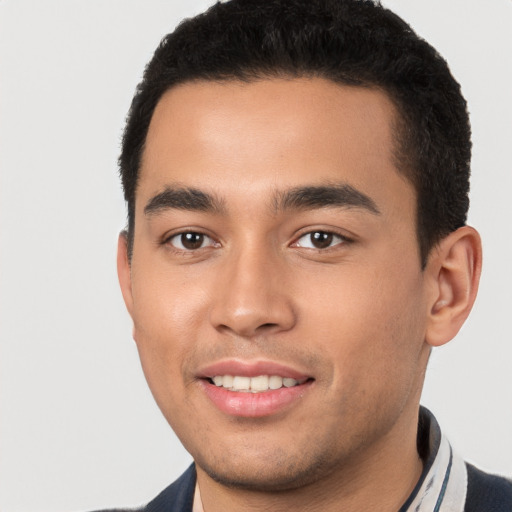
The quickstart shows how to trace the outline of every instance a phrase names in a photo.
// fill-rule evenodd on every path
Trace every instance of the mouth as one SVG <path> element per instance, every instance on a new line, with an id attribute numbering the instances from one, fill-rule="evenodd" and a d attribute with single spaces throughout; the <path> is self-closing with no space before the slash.
<path id="1" fill-rule="evenodd" d="M 309 379 L 305 378 L 299 380 L 289 377 L 284 377 L 277 375 L 261 375 L 254 377 L 226 375 L 217 375 L 207 380 L 214 385 L 228 390 L 234 392 L 261 393 L 278 390 L 282 388 L 290 388 L 304 384 Z"/>
<path id="2" fill-rule="evenodd" d="M 316 380 L 312 377 L 305 375 L 286 366 L 268 362 L 247 363 L 238 361 L 224 361 L 211 366 L 200 373 L 199 381 L 203 390 L 210 401 L 219 411 L 230 416 L 234 416 L 252 418 L 268 416 L 282 412 L 300 404 Z"/>

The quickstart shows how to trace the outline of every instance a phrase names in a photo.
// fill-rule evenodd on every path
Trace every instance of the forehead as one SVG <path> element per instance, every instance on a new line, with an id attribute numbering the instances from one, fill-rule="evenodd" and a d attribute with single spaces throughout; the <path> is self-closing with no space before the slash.
<path id="1" fill-rule="evenodd" d="M 246 83 L 234 81 L 185 83 L 166 92 L 157 105 L 148 131 L 139 180 L 138 195 L 149 197 L 172 182 L 220 193 L 250 189 L 254 195 L 259 191 L 265 196 L 270 188 L 279 190 L 302 185 L 330 182 L 345 182 L 371 195 L 390 182 L 405 181 L 396 169 L 394 154 L 394 128 L 396 111 L 388 95 L 377 89 L 343 86 L 321 78 L 303 79 L 270 79 Z M 411 194 L 411 188 L 393 192 Z"/>

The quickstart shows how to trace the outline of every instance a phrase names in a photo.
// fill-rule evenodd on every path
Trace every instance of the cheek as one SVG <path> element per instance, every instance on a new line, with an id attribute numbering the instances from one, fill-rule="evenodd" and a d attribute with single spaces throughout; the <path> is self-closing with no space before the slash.
<path id="1" fill-rule="evenodd" d="M 310 338 L 316 339 L 322 350 L 335 364 L 335 371 L 332 377 L 335 381 L 335 387 L 351 387 L 353 392 L 359 385 L 361 394 L 369 389 L 385 391 L 386 387 L 402 386 L 413 379 L 417 372 L 418 361 L 423 344 L 425 328 L 425 321 L 421 275 L 417 269 L 382 267 L 376 269 L 368 268 L 345 272 L 343 276 L 324 282 L 325 286 L 308 287 L 308 301 L 301 306 L 309 314 Z"/>
<path id="2" fill-rule="evenodd" d="M 133 281 L 133 298 L 134 322 L 136 334 L 142 343 L 172 345 L 174 350 L 187 346 L 191 334 L 196 330 L 204 316 L 203 310 L 207 307 L 208 298 L 207 287 L 202 276 L 192 276 L 179 268 L 169 269 L 164 265 L 160 268 L 156 265 L 152 267 L 148 265 L 140 272 L 135 275 Z"/>
<path id="3" fill-rule="evenodd" d="M 153 270 L 140 273 L 133 281 L 133 310 L 134 336 L 146 379 L 160 407 L 167 407 L 166 403 L 176 403 L 180 396 L 183 379 L 183 364 L 189 358 L 196 345 L 195 341 L 202 336 L 202 327 L 208 300 L 205 287 L 198 284 L 178 272 L 159 271 L 154 267 Z M 174 400 L 168 401 L 169 395 L 174 396 Z"/>

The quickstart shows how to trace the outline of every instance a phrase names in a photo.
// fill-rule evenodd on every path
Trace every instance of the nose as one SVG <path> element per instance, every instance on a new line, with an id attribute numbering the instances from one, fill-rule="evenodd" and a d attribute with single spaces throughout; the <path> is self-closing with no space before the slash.
<path id="1" fill-rule="evenodd" d="M 292 328 L 296 322 L 296 316 L 283 264 L 260 248 L 252 251 L 247 250 L 226 259 L 217 277 L 217 287 L 216 298 L 213 302 L 210 319 L 214 327 L 220 331 L 232 333 L 245 338 L 286 331 Z"/>

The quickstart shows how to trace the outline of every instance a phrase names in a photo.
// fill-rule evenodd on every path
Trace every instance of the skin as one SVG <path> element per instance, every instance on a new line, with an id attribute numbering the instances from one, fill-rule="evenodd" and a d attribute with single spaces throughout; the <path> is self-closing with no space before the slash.
<path id="1" fill-rule="evenodd" d="M 247 510 L 397 510 L 412 491 L 423 467 L 416 450 L 418 405 L 430 348 L 445 343 L 456 334 L 470 310 L 476 293 L 481 259 L 479 235 L 467 226 L 446 237 L 432 252 L 423 271 L 421 267 L 416 230 L 416 199 L 413 187 L 396 169 L 393 153 L 394 106 L 382 91 L 342 86 L 317 79 L 271 79 L 250 83 L 188 83 L 171 89 L 159 101 L 149 128 L 137 192 L 133 254 L 128 262 L 125 236 L 120 236 L 118 266 L 123 296 L 134 323 L 134 335 L 147 381 L 162 412 L 196 462 L 202 502 L 206 511 Z M 236 418 L 218 410 L 205 394 L 197 372 L 206 365 L 226 358 L 244 361 L 274 361 L 311 376 L 311 386 L 291 405 L 268 417 Z M 357 206 L 277 208 L 278 198 L 297 187 L 347 184 L 371 199 L 379 213 Z M 213 212 L 161 207 L 149 214 L 143 210 L 163 190 L 182 187 L 196 188 L 217 198 L 219 205 Z M 204 233 L 201 248 L 189 250 L 179 247 L 181 232 Z M 316 249 L 310 239 L 311 232 L 334 233 L 330 246 Z"/>

